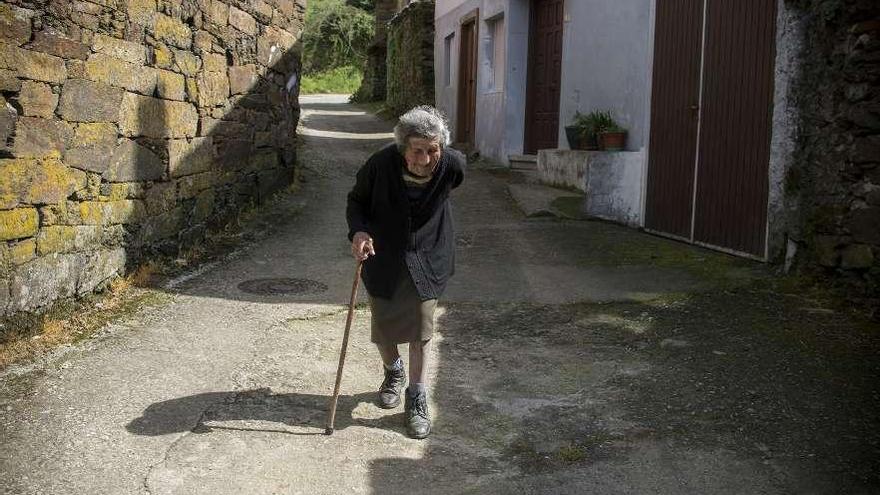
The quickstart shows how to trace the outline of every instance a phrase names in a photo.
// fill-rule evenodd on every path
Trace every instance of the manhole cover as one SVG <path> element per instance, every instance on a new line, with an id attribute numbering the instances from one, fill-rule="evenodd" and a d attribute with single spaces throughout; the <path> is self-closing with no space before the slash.
<path id="1" fill-rule="evenodd" d="M 245 281 L 238 284 L 238 289 L 244 292 L 260 295 L 277 295 L 318 293 L 326 291 L 328 288 L 325 284 L 312 280 L 307 279 L 285 278 L 263 278 Z"/>

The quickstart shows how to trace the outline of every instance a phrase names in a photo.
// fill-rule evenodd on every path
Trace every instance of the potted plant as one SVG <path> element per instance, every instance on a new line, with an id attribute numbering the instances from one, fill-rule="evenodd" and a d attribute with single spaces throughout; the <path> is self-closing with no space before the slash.
<path id="1" fill-rule="evenodd" d="M 580 149 L 581 143 L 581 132 L 580 128 L 577 123 L 577 119 L 580 114 L 578 111 L 575 116 L 574 122 L 570 125 L 564 127 L 566 136 L 570 149 L 574 150 L 576 149 Z"/>
<path id="2" fill-rule="evenodd" d="M 621 151 L 625 149 L 627 130 L 621 127 L 613 118 L 610 111 L 598 112 L 597 122 L 595 126 L 596 133 L 598 134 L 600 149 L 607 151 Z"/>
<path id="3" fill-rule="evenodd" d="M 566 135 L 571 149 L 575 150 L 593 150 L 598 149 L 598 145 L 596 132 L 597 112 L 592 112 L 586 115 L 577 111 L 571 125 L 565 127 Z"/>

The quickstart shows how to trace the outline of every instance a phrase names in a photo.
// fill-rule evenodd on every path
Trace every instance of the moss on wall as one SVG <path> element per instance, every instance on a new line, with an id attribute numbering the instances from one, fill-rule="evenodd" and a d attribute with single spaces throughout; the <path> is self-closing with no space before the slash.
<path id="1" fill-rule="evenodd" d="M 298 117 L 297 91 L 287 92 L 287 81 L 300 70 L 299 44 L 305 7 L 305 0 L 203 1 L 130 0 L 119 2 L 61 0 L 50 2 L 0 1 L 0 305 L 0 315 L 40 309 L 60 298 L 89 293 L 133 263 L 158 252 L 173 254 L 200 240 L 206 229 L 223 225 L 243 208 L 291 182 L 295 157 L 295 129 Z"/>

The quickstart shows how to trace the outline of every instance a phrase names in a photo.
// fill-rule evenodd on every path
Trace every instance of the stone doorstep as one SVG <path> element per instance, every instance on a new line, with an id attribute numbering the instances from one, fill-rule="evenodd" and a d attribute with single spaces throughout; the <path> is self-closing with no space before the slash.
<path id="1" fill-rule="evenodd" d="M 512 154 L 508 156 L 508 160 L 512 169 L 527 170 L 537 170 L 537 162 L 538 158 L 537 155 L 518 155 Z"/>

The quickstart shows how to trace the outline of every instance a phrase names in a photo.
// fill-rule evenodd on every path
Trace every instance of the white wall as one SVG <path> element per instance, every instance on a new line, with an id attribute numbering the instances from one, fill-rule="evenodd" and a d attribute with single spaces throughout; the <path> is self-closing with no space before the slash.
<path id="1" fill-rule="evenodd" d="M 436 105 L 448 116 L 454 140 L 456 140 L 458 83 L 460 50 L 461 19 L 475 9 L 479 9 L 477 29 L 477 60 L 475 144 L 481 155 L 503 162 L 507 161 L 506 135 L 512 130 L 516 133 L 516 127 L 508 126 L 506 94 L 506 89 L 510 83 L 517 84 L 517 73 L 511 78 L 509 68 L 510 52 L 507 41 L 510 30 L 507 9 L 508 0 L 462 0 L 454 2 L 441 0 L 435 6 L 435 93 Z M 488 63 L 490 41 L 487 20 L 503 19 L 504 29 L 501 41 L 503 47 L 505 68 L 504 83 L 500 88 L 491 84 L 491 68 Z M 454 33 L 451 58 L 451 84 L 447 86 L 444 81 L 445 59 L 445 38 Z"/>
<path id="2" fill-rule="evenodd" d="M 570 0 L 565 2 L 565 22 L 563 36 L 563 49 L 560 109 L 559 146 L 568 148 L 563 126 L 570 124 L 576 111 L 611 110 L 617 122 L 629 130 L 627 149 L 636 151 L 648 145 L 647 127 L 651 84 L 650 71 L 652 40 L 651 0 L 631 0 L 612 2 L 605 0 Z"/>

